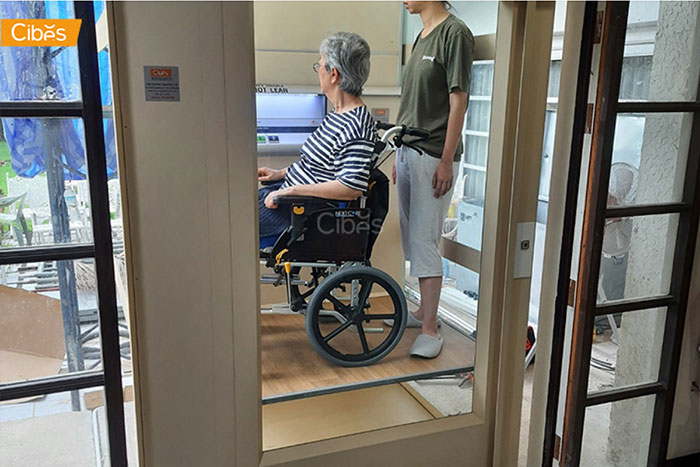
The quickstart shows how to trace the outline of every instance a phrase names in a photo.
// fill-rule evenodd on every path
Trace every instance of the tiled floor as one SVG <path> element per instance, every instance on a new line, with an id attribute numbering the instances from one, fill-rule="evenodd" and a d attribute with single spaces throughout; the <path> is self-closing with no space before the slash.
<path id="1" fill-rule="evenodd" d="M 102 465 L 96 462 L 93 423 L 93 413 L 89 411 L 70 412 L 70 396 L 67 404 L 61 404 L 58 398 L 54 398 L 44 403 L 26 403 L 25 405 L 35 411 L 43 412 L 39 415 L 0 422 L 0 465 L 18 467 L 72 467 L 76 466 L 87 467 Z M 14 411 L 15 415 L 20 415 L 15 408 L 3 407 L 2 412 L 6 415 Z M 62 410 L 67 407 L 67 411 Z"/>
<path id="2" fill-rule="evenodd" d="M 85 406 L 85 394 L 100 391 L 100 388 L 90 388 L 79 391 L 80 411 L 72 411 L 71 392 L 58 393 L 13 403 L 0 403 L 0 466 L 27 467 L 55 466 L 86 467 L 108 465 L 102 463 L 108 455 L 107 438 L 96 434 L 104 431 L 104 407 L 99 407 L 95 410 L 88 410 Z M 134 408 L 134 402 L 126 402 L 125 407 L 125 421 L 126 425 L 129 465 L 137 465 L 137 461 Z M 133 377 L 123 377 L 123 385 L 133 385 Z"/>
<path id="3" fill-rule="evenodd" d="M 21 403 L 0 405 L 0 466 L 27 467 L 76 467 L 107 466 L 109 451 L 107 442 L 104 406 L 100 406 L 95 410 L 85 410 L 83 396 L 84 392 L 94 392 L 95 388 L 80 391 L 81 411 L 72 411 L 70 393 L 60 393 Z M 134 406 L 134 402 L 126 402 L 124 408 L 127 439 L 127 451 L 130 466 L 137 466 L 137 451 Z"/>
<path id="4" fill-rule="evenodd" d="M 34 417 L 38 417 L 68 412 L 72 412 L 70 393 L 58 393 L 45 396 L 29 401 L 12 404 L 0 404 L 0 422 L 4 422 L 20 420 Z"/>

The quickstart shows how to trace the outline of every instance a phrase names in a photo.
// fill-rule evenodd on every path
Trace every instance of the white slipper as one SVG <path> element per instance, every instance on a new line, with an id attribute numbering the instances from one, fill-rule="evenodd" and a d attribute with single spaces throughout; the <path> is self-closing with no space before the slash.
<path id="1" fill-rule="evenodd" d="M 410 355 L 425 358 L 436 358 L 440 353 L 445 339 L 441 336 L 437 337 L 438 338 L 425 334 L 419 334 L 414 343 L 410 351 Z"/>
<path id="2" fill-rule="evenodd" d="M 422 320 L 416 319 L 413 313 L 409 311 L 407 321 L 406 328 L 422 328 Z M 393 326 L 395 320 L 389 319 L 384 319 L 384 323 L 389 326 Z M 438 328 L 442 326 L 442 321 L 440 317 L 438 317 L 436 323 Z"/>

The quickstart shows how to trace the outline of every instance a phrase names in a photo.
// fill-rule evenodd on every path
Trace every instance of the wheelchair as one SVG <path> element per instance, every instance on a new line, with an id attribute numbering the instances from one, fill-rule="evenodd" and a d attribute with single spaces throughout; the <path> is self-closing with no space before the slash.
<path id="1" fill-rule="evenodd" d="M 421 129 L 377 123 L 377 129 L 385 131 L 374 148 L 367 191 L 354 201 L 345 202 L 309 197 L 280 197 L 275 200 L 279 206 L 290 205 L 291 225 L 274 241 L 274 245 L 260 252 L 261 264 L 272 270 L 272 274 L 262 274 L 261 283 L 286 286 L 289 310 L 305 316 L 306 333 L 311 344 L 317 353 L 332 363 L 347 367 L 367 366 L 377 362 L 389 354 L 401 340 L 406 326 L 408 309 L 401 286 L 387 274 L 371 265 L 371 254 L 388 211 L 389 201 L 389 180 L 379 167 L 399 146 L 412 144 L 402 140 L 409 135 L 413 141 L 427 139 L 430 133 Z M 386 320 L 392 322 L 392 326 L 383 326 Z"/>

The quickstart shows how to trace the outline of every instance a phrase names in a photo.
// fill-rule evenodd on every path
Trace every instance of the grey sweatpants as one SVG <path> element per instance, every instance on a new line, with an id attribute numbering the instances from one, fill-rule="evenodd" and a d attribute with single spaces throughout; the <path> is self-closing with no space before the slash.
<path id="1" fill-rule="evenodd" d="M 447 214 L 454 187 L 454 182 L 458 174 L 459 163 L 453 163 L 453 185 L 449 192 L 439 198 L 435 198 L 432 186 L 432 179 L 440 159 L 426 155 L 422 155 L 410 148 L 403 146 L 398 149 L 396 163 L 400 226 L 403 250 L 405 259 L 410 262 L 410 276 L 418 278 L 443 276 L 442 258 L 439 251 L 439 244 L 444 220 Z"/>

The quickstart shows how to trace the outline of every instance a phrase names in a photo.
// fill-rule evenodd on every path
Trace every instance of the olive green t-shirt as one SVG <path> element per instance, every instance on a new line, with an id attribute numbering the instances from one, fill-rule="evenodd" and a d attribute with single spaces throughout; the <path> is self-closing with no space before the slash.
<path id="1" fill-rule="evenodd" d="M 430 139 L 414 143 L 433 157 L 441 157 L 445 141 L 450 107 L 449 102 L 449 94 L 456 89 L 469 93 L 471 76 L 471 70 L 474 53 L 474 38 L 468 27 L 460 20 L 451 14 L 431 31 L 424 39 L 419 34 L 413 46 L 412 53 L 403 71 L 401 99 L 397 123 L 409 126 L 422 128 L 431 132 Z M 463 150 L 463 145 L 460 137 L 454 160 L 459 161 Z M 407 143 L 412 141 L 406 137 Z"/>

